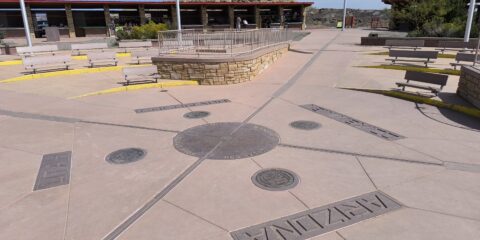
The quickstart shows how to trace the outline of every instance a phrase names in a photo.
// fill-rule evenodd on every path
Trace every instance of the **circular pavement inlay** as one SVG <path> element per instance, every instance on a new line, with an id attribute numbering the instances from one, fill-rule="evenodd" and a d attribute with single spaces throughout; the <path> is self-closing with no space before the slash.
<path id="1" fill-rule="evenodd" d="M 147 152 L 145 150 L 138 148 L 125 148 L 127 149 L 122 149 L 115 151 L 106 156 L 106 161 L 113 164 L 124 164 L 134 162 L 140 160 L 145 156 Z"/>
<path id="2" fill-rule="evenodd" d="M 225 160 L 247 158 L 265 153 L 276 147 L 279 142 L 279 137 L 277 133 L 263 126 L 252 124 L 246 124 L 234 122 L 221 122 L 197 126 L 186 130 L 178 134 L 174 139 L 174 145 L 177 150 L 185 154 L 197 157 L 204 157 L 208 154 L 208 159 Z"/>
<path id="3" fill-rule="evenodd" d="M 299 183 L 299 178 L 296 174 L 291 171 L 284 169 L 274 168 L 269 169 L 263 169 L 255 173 L 252 177 L 252 182 L 258 187 L 266 190 L 273 191 L 282 191 L 290 189 L 295 187 Z"/>
<path id="4" fill-rule="evenodd" d="M 193 111 L 188 113 L 187 113 L 183 115 L 183 117 L 191 119 L 195 119 L 202 118 L 206 117 L 210 115 L 210 113 L 206 111 Z"/>
<path id="5" fill-rule="evenodd" d="M 295 121 L 291 123 L 290 122 L 290 126 L 297 129 L 306 130 L 312 130 L 320 128 L 321 126 L 319 123 L 311 121 L 299 120 L 300 121 Z"/>

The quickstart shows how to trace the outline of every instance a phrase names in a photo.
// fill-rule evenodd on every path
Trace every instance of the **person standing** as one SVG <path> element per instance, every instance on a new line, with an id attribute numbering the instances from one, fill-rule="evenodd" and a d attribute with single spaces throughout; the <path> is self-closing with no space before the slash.
<path id="1" fill-rule="evenodd" d="M 237 16 L 236 21 L 236 30 L 239 31 L 241 30 L 242 18 L 241 20 L 240 16 Z"/>

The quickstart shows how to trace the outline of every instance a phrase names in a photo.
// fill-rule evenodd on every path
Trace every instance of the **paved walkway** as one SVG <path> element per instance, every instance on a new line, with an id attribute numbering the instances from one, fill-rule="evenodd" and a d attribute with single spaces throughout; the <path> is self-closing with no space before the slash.
<path id="1" fill-rule="evenodd" d="M 101 88 L 113 85 L 121 73 L 115 72 L 49 78 L 0 85 L 0 199 L 0 239 L 152 239 L 197 240 L 262 239 L 369 240 L 373 239 L 430 240 L 480 239 L 480 121 L 452 112 L 379 95 L 340 89 L 340 87 L 376 88 L 387 89 L 402 77 L 402 71 L 357 68 L 353 66 L 379 63 L 385 57 L 366 55 L 381 48 L 358 46 L 359 38 L 369 32 L 353 30 L 342 33 L 335 30 L 314 30 L 311 35 L 294 44 L 292 50 L 251 82 L 227 86 L 190 86 L 171 88 L 166 91 L 151 89 L 73 99 L 68 98 Z M 273 168 L 278 170 L 262 176 L 259 171 Z M 123 154 L 113 153 L 124 148 L 137 148 Z M 9 67 L 9 77 L 22 74 Z M 448 86 L 454 86 L 459 79 L 451 78 Z M 208 116 L 199 117 L 198 111 L 208 112 Z M 312 130 L 294 129 L 292 125 L 308 128 Z M 310 121 L 302 124 L 291 124 L 297 121 Z M 279 187 L 278 191 L 264 190 Z"/>

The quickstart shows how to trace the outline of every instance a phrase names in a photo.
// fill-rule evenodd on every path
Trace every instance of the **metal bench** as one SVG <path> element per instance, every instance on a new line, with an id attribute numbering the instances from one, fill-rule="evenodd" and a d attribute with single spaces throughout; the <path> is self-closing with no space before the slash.
<path id="1" fill-rule="evenodd" d="M 44 54 L 48 54 L 55 55 L 55 51 L 58 51 L 58 46 L 56 45 L 37 45 L 39 46 L 25 47 L 16 47 L 17 54 L 23 57 L 36 56 L 34 55 Z"/>
<path id="2" fill-rule="evenodd" d="M 384 47 L 390 49 L 388 50 L 395 49 L 411 49 L 415 50 L 419 49 L 425 45 L 425 41 L 423 40 L 386 40 L 386 47 Z"/>
<path id="3" fill-rule="evenodd" d="M 72 54 L 75 53 L 77 53 L 73 55 L 79 55 L 84 51 L 100 50 L 104 51 L 102 50 L 108 49 L 108 44 L 106 43 L 86 43 L 84 44 L 72 44 L 71 46 Z"/>
<path id="4" fill-rule="evenodd" d="M 123 48 L 125 53 L 126 53 L 130 50 L 135 49 L 141 49 L 150 48 L 153 46 L 151 41 L 144 41 L 132 42 L 126 41 L 128 42 L 120 42 L 119 44 L 119 48 Z"/>
<path id="5" fill-rule="evenodd" d="M 114 52 L 92 52 L 87 54 L 88 62 L 90 66 L 90 67 L 94 67 L 94 65 L 113 65 L 117 66 L 118 62 L 117 58 L 116 57 L 116 53 Z"/>
<path id="6" fill-rule="evenodd" d="M 34 56 L 28 57 L 23 59 L 23 64 L 26 70 L 28 71 L 32 71 L 34 74 L 38 72 L 39 69 L 63 69 L 68 70 L 71 64 L 71 56 L 69 55 L 57 55 L 53 56 Z"/>
<path id="7" fill-rule="evenodd" d="M 404 78 L 407 82 L 397 82 L 396 85 L 402 88 L 402 91 L 405 91 L 405 88 L 408 87 L 420 89 L 427 90 L 437 95 L 443 88 L 446 84 L 448 79 L 448 75 L 429 73 L 415 72 L 411 71 L 407 71 Z M 426 83 L 422 84 L 411 83 L 412 82 Z"/>
<path id="8" fill-rule="evenodd" d="M 140 64 L 142 61 L 147 62 L 151 62 L 152 57 L 158 56 L 159 54 L 159 50 L 157 49 L 152 49 L 148 50 L 142 50 L 132 51 L 131 54 L 132 63 Z"/>
<path id="9" fill-rule="evenodd" d="M 463 53 L 458 52 L 455 58 L 456 63 L 450 63 L 451 67 L 452 65 L 455 71 L 457 67 L 458 66 L 462 66 L 473 65 L 473 62 L 475 62 L 475 54 Z M 471 64 L 463 63 L 461 62 L 471 62 Z"/>
<path id="10" fill-rule="evenodd" d="M 429 67 L 428 66 L 429 63 L 433 63 L 435 62 L 430 60 L 439 58 L 438 57 L 438 51 L 418 51 L 398 50 L 390 50 L 389 53 L 389 58 L 385 59 L 388 61 L 391 61 L 393 65 L 397 62 L 403 62 L 420 63 L 424 63 L 425 67 Z"/>
<path id="11" fill-rule="evenodd" d="M 132 81 L 145 82 L 149 82 L 153 81 L 157 83 L 160 76 L 158 72 L 157 66 L 153 65 L 154 66 L 137 67 L 123 68 L 123 72 L 124 76 L 126 82 L 125 85 L 129 85 Z"/>
<path id="12" fill-rule="evenodd" d="M 460 52 L 464 51 L 468 51 L 473 52 L 476 47 L 474 43 L 470 42 L 456 41 L 440 41 L 438 46 L 439 47 L 435 49 L 441 51 L 442 55 L 446 50 L 456 51 L 460 51 Z"/>

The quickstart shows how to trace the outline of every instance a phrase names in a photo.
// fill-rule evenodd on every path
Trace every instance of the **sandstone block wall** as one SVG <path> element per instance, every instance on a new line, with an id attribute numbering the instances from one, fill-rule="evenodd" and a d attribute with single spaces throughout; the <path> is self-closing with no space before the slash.
<path id="1" fill-rule="evenodd" d="M 288 44 L 274 47 L 267 49 L 239 58 L 230 58 L 222 56 L 218 59 L 184 58 L 153 58 L 153 64 L 157 65 L 159 73 L 162 79 L 183 80 L 196 80 L 203 85 L 219 85 L 234 84 L 252 80 L 256 76 L 279 58 L 283 54 L 288 51 Z"/>
<path id="2" fill-rule="evenodd" d="M 480 108 L 480 70 L 470 66 L 466 66 L 461 68 L 461 75 L 458 88 L 457 90 L 457 94 L 478 108 Z"/>

